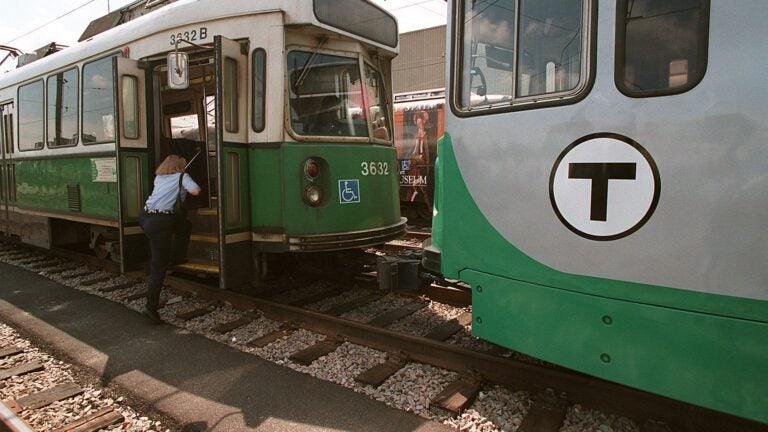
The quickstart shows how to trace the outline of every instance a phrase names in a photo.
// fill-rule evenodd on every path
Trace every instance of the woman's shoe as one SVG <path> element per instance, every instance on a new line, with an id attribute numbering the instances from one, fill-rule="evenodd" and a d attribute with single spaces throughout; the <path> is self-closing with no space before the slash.
<path id="1" fill-rule="evenodd" d="M 144 307 L 140 313 L 155 324 L 162 324 L 163 322 L 157 311 L 155 311 L 151 310 L 146 307 Z"/>

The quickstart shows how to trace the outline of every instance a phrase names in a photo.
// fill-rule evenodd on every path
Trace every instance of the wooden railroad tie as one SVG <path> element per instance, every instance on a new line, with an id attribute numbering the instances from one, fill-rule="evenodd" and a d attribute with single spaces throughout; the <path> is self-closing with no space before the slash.
<path id="1" fill-rule="evenodd" d="M 79 266 L 75 264 L 66 264 L 64 265 L 52 267 L 49 271 L 48 269 L 48 273 L 53 275 L 63 273 L 68 271 L 73 270 Z"/>
<path id="2" fill-rule="evenodd" d="M 77 272 L 66 275 L 61 275 L 62 280 L 63 279 L 72 279 L 88 275 L 92 273 L 92 271 L 88 270 L 82 270 Z"/>
<path id="3" fill-rule="evenodd" d="M 79 419 L 51 432 L 93 432 L 121 422 L 124 420 L 123 415 L 116 411 L 115 411 L 113 407 L 105 407 L 85 417 Z"/>
<path id="4" fill-rule="evenodd" d="M 39 270 L 47 268 L 53 268 L 59 265 L 60 265 L 60 261 L 51 261 L 51 257 L 47 259 L 42 261 L 28 266 L 29 269 L 34 270 Z"/>
<path id="5" fill-rule="evenodd" d="M 214 332 L 221 334 L 225 334 L 236 329 L 244 326 L 252 322 L 254 319 L 253 315 L 247 314 L 243 316 L 231 321 L 219 324 L 210 329 Z"/>
<path id="6" fill-rule="evenodd" d="M 128 301 L 138 300 L 139 299 L 144 298 L 148 295 L 148 291 L 144 290 L 137 293 L 132 294 L 125 297 L 125 300 Z"/>
<path id="7" fill-rule="evenodd" d="M 454 415 L 459 415 L 468 407 L 473 403 L 481 388 L 481 380 L 475 376 L 462 376 L 448 386 L 430 402 L 430 410 L 438 410 L 446 411 Z"/>
<path id="8" fill-rule="evenodd" d="M 27 409 L 38 409 L 51 404 L 51 403 L 63 400 L 82 394 L 85 391 L 76 384 L 72 382 L 60 384 L 48 389 L 25 396 L 14 401 L 19 410 L 17 413 Z"/>
<path id="9" fill-rule="evenodd" d="M 23 259 L 24 256 L 29 257 L 29 254 L 25 252 L 17 252 L 15 253 L 11 253 L 5 256 L 5 258 L 12 260 L 16 260 Z"/>
<path id="10" fill-rule="evenodd" d="M 247 346 L 255 348 L 262 348 L 279 339 L 289 336 L 296 331 L 296 328 L 288 324 L 283 324 L 279 329 L 247 342 Z"/>
<path id="11" fill-rule="evenodd" d="M 0 359 L 18 354 L 23 352 L 23 349 L 17 346 L 13 345 L 14 346 L 3 347 L 5 348 L 0 348 Z"/>
<path id="12" fill-rule="evenodd" d="M 335 316 L 339 316 L 345 313 L 371 303 L 382 298 L 381 294 L 369 294 L 358 298 L 344 303 L 339 304 L 323 312 L 326 315 Z"/>
<path id="13" fill-rule="evenodd" d="M 528 411 L 518 429 L 518 432 L 557 432 L 561 427 L 567 411 L 568 403 L 565 399 L 560 398 L 550 393 L 545 392 L 535 396 L 533 404 Z"/>
<path id="14" fill-rule="evenodd" d="M 314 303 L 324 299 L 338 295 L 346 290 L 339 288 L 332 288 L 326 289 L 320 292 L 303 297 L 287 303 L 292 306 L 301 307 Z"/>
<path id="15" fill-rule="evenodd" d="M 388 355 L 387 362 L 376 365 L 369 369 L 357 375 L 354 379 L 358 382 L 376 387 L 380 386 L 387 379 L 405 366 L 407 362 L 407 356 L 403 353 L 395 353 Z"/>
<path id="16" fill-rule="evenodd" d="M 255 295 L 260 298 L 269 299 L 275 297 L 280 294 L 296 289 L 300 288 L 307 285 L 307 282 L 302 280 L 292 280 L 287 283 L 272 287 L 261 290 Z"/>
<path id="17" fill-rule="evenodd" d="M 216 301 L 208 303 L 204 306 L 189 310 L 184 312 L 180 312 L 176 314 L 176 317 L 185 321 L 187 321 L 207 314 L 211 312 L 217 308 L 220 303 Z"/>
<path id="18" fill-rule="evenodd" d="M 313 345 L 308 347 L 293 354 L 289 358 L 290 360 L 302 365 L 307 366 L 319 358 L 328 354 L 334 351 L 343 343 L 343 339 L 336 337 L 327 337 L 326 339 L 318 342 Z"/>
<path id="19" fill-rule="evenodd" d="M 82 286 L 89 286 L 94 285 L 98 283 L 105 282 L 113 278 L 113 276 L 99 276 L 94 278 L 81 281 L 80 284 Z"/>
<path id="20" fill-rule="evenodd" d="M 26 374 L 44 369 L 43 364 L 37 361 L 32 361 L 34 362 L 22 364 L 18 366 L 6 369 L 0 369 L 0 381 L 5 380 L 14 376 L 18 376 Z"/>
<path id="21" fill-rule="evenodd" d="M 379 327 L 385 327 L 390 324 L 412 314 L 427 306 L 423 303 L 419 302 L 406 304 L 398 308 L 378 316 L 368 322 L 369 325 Z"/>
<path id="22" fill-rule="evenodd" d="M 129 281 L 99 288 L 98 291 L 106 293 L 108 292 L 112 292 L 129 288 L 139 283 L 138 281 L 132 280 L 134 281 Z"/>
<path id="23" fill-rule="evenodd" d="M 51 258 L 49 257 L 44 257 L 36 256 L 28 259 L 22 260 L 17 262 L 18 265 L 22 265 L 24 266 L 48 260 Z"/>
<path id="24" fill-rule="evenodd" d="M 456 333 L 463 329 L 466 325 L 470 324 L 472 320 L 472 316 L 471 312 L 464 312 L 457 317 L 438 326 L 431 330 L 425 337 L 432 340 L 441 341 L 446 340 Z"/>

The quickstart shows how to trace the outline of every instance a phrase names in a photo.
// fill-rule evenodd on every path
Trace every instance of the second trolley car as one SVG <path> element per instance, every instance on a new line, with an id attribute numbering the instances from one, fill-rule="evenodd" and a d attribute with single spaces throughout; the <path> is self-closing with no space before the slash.
<path id="1" fill-rule="evenodd" d="M 439 144 L 433 244 L 424 263 L 473 286 L 473 332 L 482 338 L 578 371 L 759 422 L 768 423 L 768 235 L 764 225 L 768 217 L 768 112 L 764 82 L 767 9 L 761 1 L 657 0 L 519 0 L 483 1 L 455 0 L 450 7 L 448 68 L 452 79 L 447 89 L 446 134 Z"/>

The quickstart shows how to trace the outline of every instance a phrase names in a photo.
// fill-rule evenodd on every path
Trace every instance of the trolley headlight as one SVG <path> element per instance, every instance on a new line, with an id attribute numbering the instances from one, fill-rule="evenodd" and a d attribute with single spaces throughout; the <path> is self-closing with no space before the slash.
<path id="1" fill-rule="evenodd" d="M 322 195 L 319 187 L 314 185 L 309 185 L 305 190 L 305 199 L 309 204 L 313 206 L 317 206 L 321 203 Z"/>

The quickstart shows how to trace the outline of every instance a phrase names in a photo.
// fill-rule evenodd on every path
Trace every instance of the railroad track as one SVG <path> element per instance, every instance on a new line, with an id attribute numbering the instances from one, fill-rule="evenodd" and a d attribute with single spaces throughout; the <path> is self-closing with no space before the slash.
<path id="1" fill-rule="evenodd" d="M 392 252 L 409 251 L 411 250 L 416 251 L 421 251 L 422 242 L 431 236 L 431 230 L 413 230 L 409 229 L 406 234 L 399 238 L 388 242 L 383 246 L 383 250 Z"/>
<path id="2" fill-rule="evenodd" d="M 45 430 L 34 428 L 18 416 L 25 411 L 26 417 L 35 417 L 35 413 L 29 411 L 38 411 L 46 408 L 55 403 L 80 396 L 86 391 L 72 381 L 49 386 L 39 391 L 34 391 L 19 398 L 2 400 L 0 408 L 4 422 L 13 425 L 12 431 L 24 431 Z M 75 412 L 70 408 L 63 408 L 78 419 L 55 429 L 44 429 L 56 432 L 87 432 L 96 431 L 124 421 L 124 416 L 112 406 L 108 406 L 94 410 L 89 406 L 81 407 L 81 412 Z M 45 365 L 38 361 L 18 363 L 12 367 L 0 369 L 0 385 L 5 386 L 5 381 L 15 378 L 19 381 L 24 381 L 26 376 L 45 370 Z M 23 349 L 17 346 L 6 346 L 0 349 L 0 361 L 4 362 L 15 356 L 24 353 Z M 26 388 L 32 389 L 41 385 L 33 381 L 25 383 Z"/>
<path id="3" fill-rule="evenodd" d="M 464 345 L 458 335 L 467 335 L 472 319 L 469 311 L 455 307 L 444 314 L 439 310 L 447 308 L 413 295 L 405 297 L 331 283 L 316 284 L 303 280 L 287 281 L 249 295 L 216 289 L 181 277 L 169 276 L 166 282 L 175 292 L 184 294 L 167 300 L 160 316 L 171 323 L 218 335 L 219 340 L 309 373 L 324 369 L 328 358 L 344 356 L 353 371 L 340 381 L 373 394 L 400 375 L 413 375 L 414 365 L 426 365 L 441 370 L 441 389 L 430 391 L 429 401 L 421 395 L 405 395 L 414 401 L 408 404 L 414 412 L 428 411 L 439 416 L 457 419 L 495 385 L 524 390 L 528 396 L 521 410 L 517 431 L 559 431 L 572 422 L 572 413 L 586 407 L 634 419 L 643 430 L 672 431 L 765 430 L 764 426 L 537 362 L 522 361 L 513 353 L 474 341 Z M 0 260 L 12 261 L 55 278 L 68 278 L 78 285 L 139 308 L 146 291 L 141 276 L 111 275 L 101 270 L 91 271 L 60 261 L 60 256 L 11 250 L 0 254 Z M 431 320 L 429 329 L 409 330 L 402 323 L 422 319 Z M 361 351 L 366 359 L 352 360 L 354 351 Z"/>
<path id="4" fill-rule="evenodd" d="M 0 323 L 0 400 L 0 430 L 7 431 L 85 432 L 122 429 L 139 430 L 157 429 L 160 424 L 138 414 L 124 404 L 123 397 L 114 397 L 111 391 L 95 390 L 93 384 L 83 383 L 82 376 L 74 379 L 69 366 L 37 348 L 6 325 Z"/>

